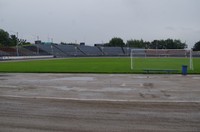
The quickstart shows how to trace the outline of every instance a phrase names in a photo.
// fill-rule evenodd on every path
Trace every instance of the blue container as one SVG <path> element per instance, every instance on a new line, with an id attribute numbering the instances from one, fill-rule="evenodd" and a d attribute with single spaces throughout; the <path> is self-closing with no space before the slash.
<path id="1" fill-rule="evenodd" d="M 185 65 L 182 65 L 182 75 L 187 75 L 187 67 L 189 66 Z"/>

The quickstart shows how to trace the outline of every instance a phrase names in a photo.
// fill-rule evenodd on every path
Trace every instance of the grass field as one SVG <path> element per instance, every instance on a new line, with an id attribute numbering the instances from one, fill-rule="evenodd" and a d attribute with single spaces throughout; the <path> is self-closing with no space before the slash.
<path id="1" fill-rule="evenodd" d="M 142 59 L 140 58 L 134 59 L 134 68 L 135 69 L 131 70 L 130 65 L 130 58 L 68 58 L 67 59 L 63 59 L 41 60 L 20 61 L 14 62 L 0 62 L 0 72 L 7 73 L 143 73 L 143 69 L 174 69 L 179 70 L 179 73 L 181 73 L 181 69 L 182 65 L 188 65 L 189 67 L 189 60 L 185 58 L 152 58 Z M 194 71 L 188 70 L 188 73 L 195 74 L 200 74 L 200 58 L 195 58 L 193 59 L 194 65 Z"/>

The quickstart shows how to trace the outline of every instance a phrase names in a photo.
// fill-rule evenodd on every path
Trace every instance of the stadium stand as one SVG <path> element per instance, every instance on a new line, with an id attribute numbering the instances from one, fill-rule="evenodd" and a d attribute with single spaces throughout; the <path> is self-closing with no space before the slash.
<path id="1" fill-rule="evenodd" d="M 1 48 L 0 50 L 0 57 L 3 56 L 9 56 L 9 54 L 7 52 L 1 51 Z"/>
<path id="2" fill-rule="evenodd" d="M 186 56 L 190 57 L 188 55 L 190 54 L 184 50 L 178 50 L 174 49 L 176 50 L 168 50 L 168 52 L 167 52 L 170 56 L 171 57 L 188 57 Z"/>
<path id="3" fill-rule="evenodd" d="M 152 57 L 157 56 L 157 54 L 156 50 L 152 49 L 148 49 L 146 52 L 146 55 L 151 57 L 152 55 Z"/>
<path id="4" fill-rule="evenodd" d="M 53 53 L 52 48 L 52 46 L 50 45 L 38 44 L 38 47 L 49 54 L 52 54 Z"/>
<path id="5" fill-rule="evenodd" d="M 131 51 L 131 48 L 127 47 L 123 47 L 124 54 L 129 56 Z"/>
<path id="6" fill-rule="evenodd" d="M 78 47 L 80 51 L 84 52 L 85 55 L 90 56 L 101 56 L 102 54 L 102 53 L 99 49 L 98 47 L 86 46 L 80 46 Z"/>
<path id="7" fill-rule="evenodd" d="M 102 50 L 104 54 L 104 55 L 109 56 L 121 56 L 125 55 L 121 47 L 103 47 Z"/>
<path id="8" fill-rule="evenodd" d="M 81 56 L 85 56 L 85 54 L 78 49 L 76 45 L 55 45 L 57 48 L 67 55 L 66 57 Z"/>
<path id="9" fill-rule="evenodd" d="M 37 44 L 35 45 L 23 46 L 19 46 L 18 49 L 19 56 L 45 56 L 52 55 L 55 57 L 60 57 L 58 58 L 67 57 L 76 57 L 99 56 L 130 56 L 131 50 L 133 50 L 133 52 L 134 56 L 140 56 L 159 57 L 188 57 L 190 56 L 190 52 L 189 50 L 169 49 L 171 50 L 165 49 L 132 49 L 128 47 L 112 47 L 92 46 L 79 45 L 71 44 L 64 45 L 50 44 Z M 1 47 L 0 50 L 0 56 L 17 56 L 17 51 L 16 47 Z M 192 52 L 194 57 L 200 57 L 200 52 L 198 51 L 194 51 Z"/>
<path id="10" fill-rule="evenodd" d="M 38 54 L 36 53 L 24 48 L 25 47 L 18 47 L 19 55 L 20 56 L 36 56 Z"/>
<path id="11" fill-rule="evenodd" d="M 5 54 L 8 56 L 16 56 L 17 54 L 17 52 L 15 48 L 5 47 L 3 47 L 0 49 L 2 53 L 7 53 Z M 4 54 L 2 54 L 2 55 L 3 55 Z"/>
<path id="12" fill-rule="evenodd" d="M 54 55 L 54 57 L 65 57 L 68 56 L 55 45 L 53 43 L 52 45 L 48 44 L 44 45 L 46 44 L 38 44 L 39 48 L 45 51 L 46 52 L 51 55 Z"/>
<path id="13" fill-rule="evenodd" d="M 147 51 L 146 49 L 146 54 L 147 56 L 158 57 L 168 57 L 169 55 L 168 50 L 162 49 L 148 49 Z"/>
<path id="14" fill-rule="evenodd" d="M 194 57 L 200 57 L 200 51 L 194 51 L 192 52 L 193 56 Z"/>
<path id="15" fill-rule="evenodd" d="M 131 49 L 132 51 L 132 55 L 135 57 L 145 57 L 146 55 L 146 50 L 144 49 Z"/>
<path id="16" fill-rule="evenodd" d="M 36 45 L 32 45 L 30 46 L 24 46 L 24 48 L 34 53 L 34 54 L 41 55 L 51 55 L 49 53 L 39 48 L 40 47 Z"/>
<path id="17" fill-rule="evenodd" d="M 58 48 L 57 45 L 52 45 L 52 54 L 56 57 L 61 57 L 59 58 L 63 57 L 67 57 L 67 54 Z"/>

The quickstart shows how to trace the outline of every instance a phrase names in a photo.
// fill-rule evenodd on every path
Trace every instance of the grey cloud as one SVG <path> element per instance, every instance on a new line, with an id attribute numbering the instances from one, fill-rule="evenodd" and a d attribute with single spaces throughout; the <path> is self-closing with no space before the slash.
<path id="1" fill-rule="evenodd" d="M 128 39 L 140 39 L 142 38 L 148 41 L 155 39 L 159 39 L 173 37 L 179 39 L 185 39 L 192 44 L 199 39 L 199 34 L 196 30 L 200 29 L 200 19 L 199 15 L 200 9 L 198 6 L 200 2 L 199 0 L 0 0 L 0 28 L 17 31 L 25 36 L 30 41 L 34 41 L 33 37 L 29 36 L 38 36 L 45 41 L 47 40 L 47 36 L 54 37 L 55 42 L 65 41 L 63 42 L 85 41 L 89 44 L 98 43 L 103 41 L 106 42 L 113 37 L 122 37 L 125 41 Z M 187 35 L 192 32 L 191 36 Z M 180 27 L 183 27 L 182 32 Z"/>

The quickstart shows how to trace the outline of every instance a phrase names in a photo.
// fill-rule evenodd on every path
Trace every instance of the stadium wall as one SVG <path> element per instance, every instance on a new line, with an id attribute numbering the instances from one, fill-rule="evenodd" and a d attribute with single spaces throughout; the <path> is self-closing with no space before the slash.
<path id="1" fill-rule="evenodd" d="M 0 57 L 0 60 L 17 60 L 30 59 L 45 59 L 52 58 L 55 56 L 51 55 L 49 56 L 6 56 Z"/>

